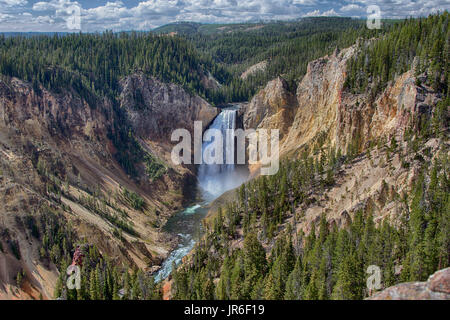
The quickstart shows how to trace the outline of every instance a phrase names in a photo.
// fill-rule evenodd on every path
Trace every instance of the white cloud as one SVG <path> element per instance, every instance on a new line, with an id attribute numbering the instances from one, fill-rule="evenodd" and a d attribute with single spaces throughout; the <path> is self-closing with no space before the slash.
<path id="1" fill-rule="evenodd" d="M 322 13 L 322 16 L 339 16 L 339 14 L 333 9 L 331 9 Z"/>
<path id="2" fill-rule="evenodd" d="M 53 5 L 48 2 L 38 2 L 34 4 L 32 8 L 35 11 L 43 11 L 50 10 L 54 8 Z"/>
<path id="3" fill-rule="evenodd" d="M 33 17 L 33 22 L 40 24 L 52 24 L 56 21 L 49 16 L 38 16 L 34 18 Z"/>
<path id="4" fill-rule="evenodd" d="M 438 10 L 450 9 L 450 0 L 430 0 L 426 1 L 406 0 L 342 0 L 338 1 L 324 0 L 141 0 L 131 5 L 127 0 L 104 0 L 101 5 L 80 9 L 82 30 L 86 32 L 108 30 L 147 30 L 168 23 L 178 21 L 192 21 L 208 23 L 227 23 L 275 19 L 284 20 L 312 16 L 334 16 L 343 15 L 363 18 L 367 16 L 366 8 L 375 3 L 380 6 L 383 18 L 401 18 L 409 16 L 425 16 Z M 11 26 L 15 29 L 20 28 L 24 31 L 67 31 L 66 21 L 70 15 L 70 7 L 74 5 L 81 5 L 89 0 L 37 0 L 38 2 L 22 0 L 0 0 L 0 13 L 11 15 L 3 19 L 0 25 L 0 31 L 7 31 Z M 23 12 L 30 12 L 33 18 L 42 17 L 37 20 L 23 18 Z M 49 24 L 45 25 L 44 16 L 48 17 Z"/>
<path id="5" fill-rule="evenodd" d="M 316 1 L 314 0 L 293 0 L 293 4 L 308 5 L 312 6 L 316 4 Z"/>
<path id="6" fill-rule="evenodd" d="M 6 21 L 13 16 L 10 16 L 12 15 L 0 13 L 0 22 L 2 22 Z"/>
<path id="7" fill-rule="evenodd" d="M 115 2 L 107 2 L 104 6 L 100 6 L 95 8 L 84 10 L 83 12 L 86 18 L 95 19 L 116 19 L 128 16 L 132 16 L 130 12 L 124 5 L 120 0 Z"/>
<path id="8" fill-rule="evenodd" d="M 65 10 L 73 5 L 82 7 L 81 4 L 76 1 L 64 0 L 52 0 L 47 2 L 45 1 L 38 2 L 33 5 L 32 9 L 35 11 L 44 11 L 53 10 L 58 11 Z"/>
<path id="9" fill-rule="evenodd" d="M 0 0 L 0 4 L 2 5 L 11 6 L 11 7 L 16 6 L 22 6 L 26 4 L 27 4 L 28 1 L 26 0 Z"/>
<path id="10" fill-rule="evenodd" d="M 304 17 L 324 16 L 341 16 L 333 9 L 331 9 L 327 11 L 321 13 L 320 10 L 316 10 L 309 12 L 304 15 Z"/>
<path id="11" fill-rule="evenodd" d="M 349 4 L 347 5 L 346 5 L 340 8 L 340 11 L 342 12 L 346 12 L 360 10 L 364 9 L 360 6 L 356 4 Z"/>
<path id="12" fill-rule="evenodd" d="M 309 12 L 303 15 L 304 17 L 319 16 L 320 16 L 320 10 L 315 10 L 310 12 Z"/>

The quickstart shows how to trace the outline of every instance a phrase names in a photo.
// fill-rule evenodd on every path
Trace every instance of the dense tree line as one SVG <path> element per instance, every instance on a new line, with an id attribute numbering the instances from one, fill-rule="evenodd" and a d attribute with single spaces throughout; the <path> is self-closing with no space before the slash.
<path id="1" fill-rule="evenodd" d="M 305 73 L 308 62 L 331 53 L 337 48 L 344 48 L 354 44 L 358 37 L 367 38 L 375 36 L 386 30 L 368 30 L 365 26 L 365 21 L 357 19 L 316 17 L 318 18 L 306 18 L 298 21 L 248 25 L 248 30 L 241 30 L 219 33 L 190 33 L 184 36 L 194 44 L 199 51 L 213 58 L 215 62 L 230 71 L 233 77 L 220 88 L 220 90 L 208 92 L 209 99 L 218 104 L 223 102 L 244 101 L 251 99 L 258 89 L 277 76 L 283 75 L 295 90 L 295 85 Z M 251 66 L 262 61 L 268 61 L 266 70 L 250 76 L 245 80 L 240 79 L 241 73 Z M 386 28 L 391 23 L 386 22 Z"/>
<path id="2" fill-rule="evenodd" d="M 225 71 L 211 65 L 211 62 L 204 58 L 186 41 L 177 37 L 159 36 L 149 33 L 118 33 L 107 32 L 100 34 L 74 34 L 47 36 L 23 37 L 19 36 L 11 37 L 0 36 L 0 73 L 9 76 L 14 76 L 37 85 L 41 84 L 48 89 L 56 91 L 69 88 L 73 88 L 85 97 L 89 94 L 113 97 L 118 93 L 120 78 L 137 71 L 157 77 L 161 80 L 180 84 L 193 91 L 204 94 L 205 90 L 201 83 L 202 74 L 208 69 L 220 81 L 224 81 Z"/>
<path id="3" fill-rule="evenodd" d="M 426 187 L 423 177 L 418 181 L 411 196 L 411 205 L 401 218 L 402 224 L 395 228 L 386 218 L 379 226 L 375 226 L 371 212 L 358 211 L 347 228 L 337 229 L 336 225 L 328 225 L 324 216 L 321 219 L 317 235 L 313 224 L 310 235 L 306 236 L 301 232 L 292 232 L 291 224 L 278 236 L 268 256 L 263 245 L 266 241 L 263 234 L 254 229 L 245 234 L 243 249 L 231 249 L 229 242 L 236 234 L 229 235 L 236 226 L 231 220 L 224 220 L 224 225 L 217 224 L 195 251 L 192 264 L 178 269 L 173 275 L 175 283 L 173 287 L 175 298 L 183 299 L 362 299 L 370 295 L 366 285 L 366 271 L 368 266 L 376 265 L 381 268 L 384 287 L 407 281 L 424 281 L 434 271 L 449 266 L 449 258 L 450 206 L 448 177 L 444 174 L 437 174 L 441 164 L 435 164 L 431 170 L 432 182 Z M 238 227 L 246 216 L 239 213 Z M 425 201 L 429 204 L 425 208 L 420 204 Z M 219 282 L 214 286 L 214 281 L 218 276 Z M 225 215 L 236 215 L 235 211 Z"/>
<path id="4" fill-rule="evenodd" d="M 293 86 L 304 74 L 309 61 L 330 53 L 337 48 L 347 47 L 355 43 L 356 39 L 383 38 L 367 46 L 365 41 L 361 41 L 361 53 L 349 63 L 350 75 L 347 81 L 347 87 L 359 92 L 367 88 L 369 81 L 377 91 L 388 81 L 409 69 L 416 55 L 419 73 L 429 67 L 434 76 L 430 78 L 433 86 L 447 85 L 448 77 L 443 81 L 439 77 L 443 70 L 447 76 L 448 52 L 448 12 L 426 18 L 410 19 L 395 25 L 391 22 L 384 21 L 382 30 L 368 30 L 364 20 L 345 18 L 332 18 L 322 17 L 302 19 L 298 21 L 268 23 L 234 31 L 205 33 L 199 32 L 186 33 L 181 37 L 156 35 L 152 33 L 129 33 L 77 34 L 25 37 L 18 36 L 10 37 L 0 36 L 0 74 L 17 77 L 33 83 L 37 89 L 39 84 L 56 91 L 70 87 L 77 91 L 89 102 L 94 104 L 97 96 L 107 95 L 113 97 L 117 94 L 119 79 L 137 70 L 167 81 L 177 83 L 217 104 L 249 100 L 260 87 L 278 75 L 283 75 Z M 243 80 L 238 76 L 251 65 L 268 60 L 267 69 Z M 209 72 L 223 85 L 217 90 L 203 88 L 202 79 Z"/>
<path id="5" fill-rule="evenodd" d="M 347 63 L 349 70 L 345 85 L 347 89 L 354 93 L 362 93 L 368 91 L 374 96 L 386 87 L 387 83 L 403 73 L 415 67 L 418 84 L 420 84 L 422 74 L 426 73 L 427 84 L 437 91 L 447 94 L 449 86 L 449 62 L 450 46 L 449 15 L 447 11 L 441 14 L 431 15 L 426 18 L 408 19 L 398 23 L 387 33 L 377 40 L 373 40 L 368 43 L 362 41 L 358 49 L 359 53 Z"/>
<path id="6" fill-rule="evenodd" d="M 71 300 L 119 300 L 123 299 L 142 300 L 162 299 L 160 287 L 154 281 L 153 277 L 146 274 L 140 269 L 136 268 L 120 267 L 107 257 L 104 257 L 94 245 L 83 246 L 83 264 L 80 269 L 81 281 L 81 289 L 70 289 L 66 286 L 67 276 L 65 272 L 61 272 L 55 290 L 54 297 Z M 61 264 L 61 270 L 66 270 L 69 265 L 70 259 L 65 259 Z"/>

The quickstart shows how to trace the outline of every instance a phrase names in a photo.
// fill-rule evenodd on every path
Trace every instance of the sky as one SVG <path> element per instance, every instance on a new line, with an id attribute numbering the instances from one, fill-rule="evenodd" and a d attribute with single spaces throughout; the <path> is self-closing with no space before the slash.
<path id="1" fill-rule="evenodd" d="M 116 31 L 141 30 L 149 30 L 168 23 L 179 21 L 191 21 L 207 23 L 226 23 L 247 22 L 264 20 L 288 20 L 311 16 L 341 16 L 366 18 L 374 11 L 368 12 L 368 7 L 375 4 L 379 7 L 381 18 L 403 18 L 411 16 L 425 16 L 438 11 L 450 10 L 450 0 L 341 0 L 337 1 L 321 0 L 146 0 L 112 0 L 108 1 L 102 0 L 53 0 L 47 1 L 25 0 L 0 0 L 0 32 L 76 32 L 80 31 L 87 32 L 110 30 Z"/>

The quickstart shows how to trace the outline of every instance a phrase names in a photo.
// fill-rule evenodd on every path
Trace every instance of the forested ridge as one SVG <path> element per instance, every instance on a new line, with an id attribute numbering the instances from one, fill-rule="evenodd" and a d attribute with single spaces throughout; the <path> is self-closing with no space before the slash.
<path id="1" fill-rule="evenodd" d="M 212 32 L 187 32 L 174 36 L 137 32 L 126 33 L 78 34 L 0 37 L 0 74 L 19 78 L 55 91 L 71 87 L 89 102 L 95 103 L 95 97 L 105 96 L 116 97 L 120 79 L 134 72 L 140 71 L 159 78 L 164 81 L 176 83 L 216 104 L 248 100 L 268 81 L 281 74 L 293 87 L 305 73 L 308 62 L 332 52 L 336 49 L 348 47 L 359 39 L 361 53 L 349 62 L 349 75 L 345 86 L 353 92 L 362 92 L 370 85 L 375 94 L 398 75 L 411 68 L 415 58 L 418 73 L 428 70 L 434 75 L 430 79 L 435 87 L 440 80 L 435 77 L 444 71 L 445 83 L 448 78 L 448 12 L 426 18 L 408 19 L 401 21 L 384 21 L 381 30 L 368 30 L 364 20 L 345 18 L 307 18 L 292 22 L 280 22 L 244 25 L 246 29 L 241 26 L 232 32 Z M 261 61 L 268 61 L 267 70 L 254 74 L 244 81 L 238 76 L 248 68 Z M 200 81 L 209 72 L 223 85 L 218 89 L 206 89 Z M 372 39 L 368 45 L 366 39 Z"/>
<path id="2" fill-rule="evenodd" d="M 261 86 L 278 75 L 282 75 L 293 83 L 303 76 L 308 62 L 314 59 L 333 52 L 336 47 L 342 48 L 353 44 L 358 37 L 369 38 L 385 31 L 372 31 L 365 28 L 364 21 L 347 18 L 310 18 L 290 23 L 265 23 L 263 28 L 250 31 L 237 30 L 231 33 L 191 33 L 172 36 L 145 32 L 86 34 L 66 34 L 23 36 L 0 36 L 0 74 L 18 78 L 32 83 L 37 91 L 40 84 L 50 90 L 58 92 L 63 89 L 72 88 L 91 104 L 95 105 L 97 99 L 106 96 L 114 99 L 117 95 L 120 79 L 134 72 L 141 71 L 165 81 L 179 84 L 192 93 L 198 94 L 214 104 L 220 104 L 241 101 L 248 101 Z M 264 60 L 269 60 L 267 71 L 252 76 L 246 81 L 242 81 L 239 76 L 247 67 Z M 222 85 L 219 89 L 205 88 L 201 80 L 209 73 Z"/>
<path id="3" fill-rule="evenodd" d="M 186 41 L 177 37 L 159 36 L 149 33 L 118 33 L 107 32 L 100 34 L 74 34 L 47 36 L 24 37 L 20 36 L 10 37 L 0 36 L 0 74 L 17 77 L 36 85 L 41 84 L 48 89 L 58 92 L 62 89 L 72 88 L 84 98 L 89 94 L 100 96 L 116 97 L 120 79 L 134 72 L 141 71 L 167 82 L 177 83 L 192 91 L 204 95 L 205 90 L 200 82 L 204 72 L 211 71 L 219 81 L 223 81 L 226 76 L 226 71 L 212 67 L 212 63 L 197 53 L 195 49 Z"/>
<path id="4" fill-rule="evenodd" d="M 236 101 L 247 101 L 262 87 L 269 81 L 280 75 L 290 83 L 291 89 L 295 91 L 295 85 L 305 73 L 308 62 L 331 53 L 337 48 L 345 48 L 355 43 L 358 38 L 366 39 L 380 35 L 386 31 L 393 22 L 385 22 L 385 27 L 381 30 L 370 30 L 366 28 L 364 20 L 345 18 L 329 18 L 318 17 L 314 18 L 304 18 L 298 21 L 247 25 L 245 29 L 239 24 L 237 30 L 221 33 L 216 32 L 212 33 L 203 32 L 189 33 L 183 36 L 193 43 L 199 51 L 211 56 L 217 64 L 229 70 L 233 76 L 229 82 L 218 91 L 210 92 L 210 100 L 216 103 Z M 247 68 L 261 61 L 268 61 L 266 70 L 249 76 L 245 81 L 239 77 Z"/>
<path id="5" fill-rule="evenodd" d="M 425 73 L 428 85 L 437 91 L 442 92 L 444 96 L 448 94 L 449 86 L 449 65 L 450 45 L 449 14 L 447 11 L 439 15 L 432 15 L 426 18 L 408 19 L 394 25 L 391 31 L 383 35 L 380 39 L 367 42 L 360 42 L 358 47 L 359 53 L 348 62 L 348 75 L 346 79 L 345 88 L 353 93 L 363 93 L 369 90 L 374 97 L 385 88 L 388 82 L 393 80 L 398 76 L 414 67 L 417 78 L 417 83 L 421 84 L 421 75 Z"/>

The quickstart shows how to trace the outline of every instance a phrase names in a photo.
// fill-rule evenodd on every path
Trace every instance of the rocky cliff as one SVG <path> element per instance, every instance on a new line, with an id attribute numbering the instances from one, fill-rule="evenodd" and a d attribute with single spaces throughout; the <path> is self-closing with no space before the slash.
<path id="1" fill-rule="evenodd" d="M 419 192 L 428 192 L 441 175 L 446 182 L 445 166 L 448 161 L 448 106 L 444 105 L 441 94 L 422 83 L 427 83 L 426 74 L 417 77 L 415 68 L 397 76 L 381 90 L 369 90 L 361 94 L 353 94 L 346 86 L 347 61 L 356 55 L 356 46 L 341 51 L 309 63 L 307 72 L 293 93 L 281 77 L 273 80 L 257 93 L 250 103 L 240 108 L 245 129 L 279 129 L 281 138 L 281 159 L 287 160 L 277 176 L 253 181 L 240 189 L 228 192 L 211 204 L 208 219 L 213 230 L 205 238 L 205 243 L 213 242 L 218 233 L 217 223 L 224 217 L 214 214 L 227 208 L 227 214 L 238 215 L 242 220 L 230 227 L 230 220 L 222 224 L 233 234 L 224 242 L 228 252 L 223 257 L 231 257 L 241 249 L 247 250 L 245 241 L 252 232 L 256 233 L 266 255 L 274 261 L 283 255 L 277 252 L 286 234 L 300 239 L 299 254 L 304 265 L 299 273 L 292 273 L 295 285 L 313 288 L 311 280 L 304 281 L 304 270 L 314 279 L 316 272 L 309 266 L 318 266 L 315 253 L 323 251 L 321 268 L 331 268 L 333 258 L 325 246 L 310 242 L 313 229 L 318 240 L 327 234 L 319 225 L 332 231 L 346 229 L 353 235 L 357 212 L 371 218 L 379 230 L 389 224 L 400 233 L 409 225 L 407 237 L 413 238 L 427 228 L 432 229 L 434 221 L 426 217 L 432 210 L 437 210 L 436 216 L 443 214 L 441 208 L 431 209 L 430 201 Z M 448 299 L 446 284 L 448 280 L 447 271 L 435 274 L 427 283 L 412 283 L 399 285 L 373 297 L 380 299 L 438 299 Z M 390 269 L 397 281 L 401 281 L 409 268 L 410 253 L 392 259 Z M 217 289 L 222 290 L 228 274 L 223 277 L 227 259 L 223 262 Z M 265 285 L 270 285 L 275 278 L 274 263 L 271 270 L 265 274 Z M 272 239 L 268 211 L 277 218 Z M 430 272 L 448 266 L 444 259 L 430 268 Z M 411 226 L 415 219 L 420 220 L 422 230 L 416 231 Z M 319 286 L 332 281 L 327 275 L 320 279 Z M 195 263 L 193 259 L 185 262 L 187 273 Z M 433 242 L 434 235 L 420 244 L 424 247 Z M 367 253 L 371 249 L 360 247 L 362 242 L 357 240 L 355 246 Z M 308 247 L 317 250 L 309 261 Z M 213 245 L 207 245 L 208 253 L 214 256 Z M 418 264 L 427 259 L 416 254 Z M 284 208 L 277 202 L 279 197 L 284 200 Z M 309 296 L 294 294 L 297 299 Z M 438 189 L 447 187 L 444 182 Z M 421 247 L 412 244 L 411 248 Z M 371 225 L 363 222 L 364 227 Z"/>
<path id="2" fill-rule="evenodd" d="M 280 138 L 283 139 L 284 135 L 288 133 L 294 117 L 297 106 L 295 96 L 289 92 L 287 82 L 279 76 L 277 78 L 269 82 L 264 89 L 260 90 L 252 99 L 250 103 L 246 107 L 243 116 L 244 129 L 280 129 Z"/>
<path id="3" fill-rule="evenodd" d="M 403 138 L 409 127 L 413 125 L 413 120 L 424 116 L 429 117 L 435 104 L 442 97 L 430 88 L 422 85 L 417 85 L 413 69 L 401 75 L 375 98 L 370 94 L 353 94 L 345 91 L 346 69 L 347 61 L 357 53 L 356 45 L 308 63 L 307 74 L 298 84 L 295 94 L 289 91 L 285 81 L 279 77 L 268 83 L 242 110 L 245 128 L 280 129 L 280 156 L 290 158 L 300 156 L 304 150 L 318 158 L 326 154 L 328 150 L 340 150 L 341 154 L 355 153 L 360 155 L 341 170 L 334 186 L 325 192 L 321 190 L 316 193 L 312 190 L 313 203 L 296 208 L 296 212 L 303 216 L 298 227 L 308 233 L 312 222 L 318 222 L 322 213 L 326 213 L 328 220 L 341 226 L 359 209 L 373 208 L 377 221 L 387 216 L 395 220 L 403 209 L 396 204 L 393 197 L 404 192 L 408 192 L 419 171 L 422 160 L 431 161 L 448 142 L 434 139 L 419 147 L 420 161 L 416 155 L 407 154 L 407 144 Z M 386 144 L 393 136 L 398 141 L 399 147 L 396 154 L 391 154 Z"/>
<path id="4" fill-rule="evenodd" d="M 368 300 L 450 300 L 450 267 L 436 272 L 425 282 L 418 282 L 404 283 L 387 288 L 382 291 L 371 296 Z"/>
<path id="5" fill-rule="evenodd" d="M 430 114 L 431 108 L 441 97 L 429 87 L 416 85 L 416 79 L 412 70 L 400 76 L 375 98 L 369 94 L 352 94 L 346 91 L 344 87 L 346 76 L 347 61 L 357 53 L 356 45 L 327 56 L 308 63 L 307 73 L 298 84 L 295 94 L 290 93 L 284 80 L 279 78 L 269 82 L 265 88 L 258 92 L 244 111 L 244 124 L 246 128 L 278 128 L 282 139 L 280 148 L 282 156 L 293 154 L 299 154 L 307 145 L 312 151 L 315 146 L 327 148 L 334 147 L 341 150 L 345 154 L 348 148 L 352 143 L 360 151 L 370 142 L 382 137 L 393 135 L 402 136 L 411 119 L 417 118 L 421 114 Z"/>
<path id="6" fill-rule="evenodd" d="M 191 95 L 178 85 L 170 83 L 164 83 L 153 77 L 148 77 L 143 74 L 135 74 L 123 79 L 120 84 L 121 88 L 121 105 L 126 111 L 129 119 L 135 131 L 140 137 L 163 143 L 168 143 L 172 131 L 177 128 L 187 129 L 193 134 L 193 129 L 194 121 L 202 121 L 205 129 L 218 113 L 216 108 L 212 108 L 210 104 L 198 96 Z"/>
<path id="7" fill-rule="evenodd" d="M 128 120 L 134 132 L 139 139 L 142 146 L 145 150 L 163 160 L 165 166 L 180 174 L 187 181 L 182 184 L 188 186 L 182 190 L 184 198 L 188 201 L 193 197 L 194 188 L 189 187 L 195 184 L 195 166 L 172 166 L 171 155 L 172 148 L 175 143 L 170 141 L 172 132 L 176 129 L 187 129 L 193 137 L 194 131 L 194 121 L 201 121 L 203 130 L 205 130 L 219 112 L 201 97 L 189 93 L 178 85 L 171 83 L 164 83 L 153 77 L 148 77 L 141 73 L 137 73 L 124 78 L 120 83 L 121 90 L 120 99 L 121 108 L 125 111 Z"/>
<path id="8" fill-rule="evenodd" d="M 178 127 L 192 130 L 193 120 L 201 120 L 206 126 L 218 112 L 201 98 L 188 93 L 181 87 L 136 74 L 121 80 L 120 108 L 118 113 L 111 100 L 96 98 L 88 102 L 70 88 L 58 93 L 35 87 L 18 79 L 4 78 L 0 80 L 0 246 L 0 298 L 52 298 L 58 272 L 53 262 L 56 257 L 40 249 L 46 225 L 40 222 L 54 214 L 63 226 L 67 222 L 72 226 L 78 242 L 94 244 L 104 253 L 116 261 L 146 269 L 158 264 L 175 244 L 175 239 L 161 232 L 162 224 L 182 205 L 189 185 L 195 177 L 191 169 L 178 166 L 173 168 L 170 162 L 170 132 Z M 128 123 L 142 152 L 147 155 L 133 164 L 137 169 L 137 176 L 129 176 L 117 161 L 120 145 L 115 145 L 112 138 L 123 123 Z M 148 166 L 155 163 L 163 168 L 163 174 L 154 179 L 149 175 Z M 25 275 L 20 290 L 15 286 L 18 271 Z"/>

